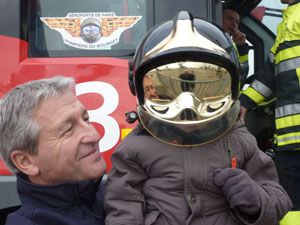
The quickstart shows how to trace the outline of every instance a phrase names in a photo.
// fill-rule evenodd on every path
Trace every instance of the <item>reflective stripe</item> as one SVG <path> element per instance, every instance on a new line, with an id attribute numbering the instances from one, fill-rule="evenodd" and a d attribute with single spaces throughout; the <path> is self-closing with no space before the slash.
<path id="1" fill-rule="evenodd" d="M 276 147 L 277 143 L 277 134 L 275 132 L 273 138 L 274 136 L 274 138 L 273 142 Z"/>
<path id="2" fill-rule="evenodd" d="M 296 69 L 300 67 L 300 57 L 296 58 L 290 59 L 289 60 L 281 62 L 277 65 L 275 67 L 275 74 L 277 75 L 279 73 L 284 72 L 290 70 Z"/>
<path id="3" fill-rule="evenodd" d="M 248 55 L 247 54 L 245 55 L 239 56 L 239 61 L 240 63 L 244 63 L 248 61 Z"/>
<path id="4" fill-rule="evenodd" d="M 263 102 L 259 103 L 259 106 L 264 106 L 269 105 L 275 101 L 276 101 L 277 98 L 275 97 L 273 98 L 268 101 Z"/>
<path id="5" fill-rule="evenodd" d="M 279 223 L 281 225 L 300 225 L 300 211 L 289 211 L 283 218 Z"/>
<path id="6" fill-rule="evenodd" d="M 280 129 L 288 127 L 292 127 L 298 125 L 300 125 L 300 114 L 296 114 L 296 115 L 287 116 L 280 118 L 276 118 L 275 121 L 277 130 L 278 129 Z"/>
<path id="7" fill-rule="evenodd" d="M 276 65 L 281 62 L 289 59 L 299 57 L 300 55 L 300 46 L 294 46 L 296 47 L 292 47 L 287 49 L 282 50 L 276 54 L 275 63 Z"/>
<path id="8" fill-rule="evenodd" d="M 275 114 L 276 118 L 278 118 L 290 115 L 296 114 L 300 114 L 300 103 L 296 104 L 293 104 L 287 105 L 280 107 L 276 108 L 275 110 Z"/>
<path id="9" fill-rule="evenodd" d="M 248 53 L 244 55 L 240 55 L 237 47 L 235 43 L 236 42 L 233 42 L 233 46 L 237 54 L 239 59 L 239 63 L 244 63 L 248 61 Z"/>
<path id="10" fill-rule="evenodd" d="M 258 104 L 264 101 L 265 99 L 265 97 L 258 92 L 250 86 L 251 87 L 248 87 L 244 92 L 243 90 L 243 94 L 244 94 L 254 101 L 257 105 Z"/>
<path id="11" fill-rule="evenodd" d="M 261 94 L 266 97 L 270 96 L 272 94 L 272 90 L 266 86 L 266 85 L 261 82 L 257 80 L 254 80 L 251 85 L 251 87 L 257 91 Z"/>
<path id="12" fill-rule="evenodd" d="M 292 133 L 281 135 L 277 135 L 276 140 L 278 146 L 281 146 L 291 144 L 300 143 L 300 132 L 294 132 L 296 133 Z"/>

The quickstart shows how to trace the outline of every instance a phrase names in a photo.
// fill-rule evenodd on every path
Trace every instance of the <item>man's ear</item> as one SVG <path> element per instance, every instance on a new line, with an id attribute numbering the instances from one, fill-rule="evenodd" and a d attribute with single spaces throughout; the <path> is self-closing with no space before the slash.
<path id="1" fill-rule="evenodd" d="M 29 176 L 34 176 L 38 174 L 39 173 L 39 169 L 38 168 L 34 163 L 33 157 L 35 157 L 27 151 L 21 150 L 15 150 L 11 152 L 11 159 L 14 164 L 20 171 Z"/>

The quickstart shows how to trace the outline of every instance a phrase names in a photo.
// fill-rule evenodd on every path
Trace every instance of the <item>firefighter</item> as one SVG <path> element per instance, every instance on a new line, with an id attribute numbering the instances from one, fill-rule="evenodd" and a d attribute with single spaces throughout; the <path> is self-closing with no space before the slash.
<path id="1" fill-rule="evenodd" d="M 270 51 L 270 56 L 268 60 L 258 72 L 257 77 L 241 96 L 241 109 L 240 118 L 244 120 L 246 112 L 253 109 L 256 105 L 263 101 L 274 93 L 276 94 L 275 121 L 276 130 L 274 135 L 275 161 L 280 182 L 288 193 L 293 203 L 293 211 L 289 212 L 280 224 L 300 224 L 300 196 L 299 192 L 300 188 L 300 98 L 300 88 L 299 84 L 300 76 L 300 16 L 300 0 L 280 0 L 284 4 L 290 4 L 287 8 L 283 10 L 283 19 L 277 28 L 277 36 L 274 44 Z"/>
<path id="2" fill-rule="evenodd" d="M 229 8 L 225 8 L 223 9 L 222 18 L 222 27 L 226 33 L 230 34 L 229 35 L 232 39 L 239 58 L 239 60 L 241 67 L 241 88 L 244 83 L 249 71 L 248 54 L 249 50 L 249 46 L 246 42 L 246 34 L 241 32 L 239 29 L 240 19 L 240 17 L 238 13 L 233 9 Z"/>
<path id="3" fill-rule="evenodd" d="M 106 225 L 118 224 L 153 225 L 163 224 L 168 225 L 212 225 L 259 224 L 264 225 L 277 223 L 292 206 L 284 189 L 279 185 L 275 167 L 273 161 L 257 147 L 255 139 L 247 130 L 243 122 L 237 122 L 240 106 L 237 100 L 239 93 L 239 80 L 238 59 L 229 36 L 224 34 L 220 28 L 204 20 L 196 18 L 186 11 L 181 11 L 172 20 L 161 23 L 146 34 L 140 43 L 130 64 L 129 80 L 130 88 L 137 98 L 137 112 L 140 122 L 134 130 L 126 137 L 113 154 L 112 159 L 112 168 L 108 176 L 105 194 Z M 144 77 L 151 78 L 154 87 L 159 98 L 147 98 L 143 86 Z M 161 99 L 159 96 L 169 96 Z"/>

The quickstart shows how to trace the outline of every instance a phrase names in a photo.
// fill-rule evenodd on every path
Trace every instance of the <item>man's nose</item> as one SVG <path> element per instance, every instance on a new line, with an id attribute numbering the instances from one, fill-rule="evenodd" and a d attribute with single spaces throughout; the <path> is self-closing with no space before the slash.
<path id="1" fill-rule="evenodd" d="M 238 21 L 234 21 L 234 23 L 233 23 L 235 28 L 237 29 L 239 24 Z"/>
<path id="2" fill-rule="evenodd" d="M 101 138 L 100 134 L 98 132 L 94 126 L 90 123 L 86 123 L 83 128 L 84 128 L 82 132 L 83 132 L 84 136 L 83 141 L 87 143 L 92 142 L 99 142 Z"/>

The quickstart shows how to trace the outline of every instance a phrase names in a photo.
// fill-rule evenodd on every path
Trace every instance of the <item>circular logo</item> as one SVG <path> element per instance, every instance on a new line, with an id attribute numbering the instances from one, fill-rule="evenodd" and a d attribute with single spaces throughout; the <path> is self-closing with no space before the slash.
<path id="1" fill-rule="evenodd" d="M 100 24 L 98 20 L 94 18 L 88 18 L 83 21 L 81 25 L 81 38 L 85 41 L 89 43 L 94 43 L 98 41 L 101 37 L 101 28 Z"/>

